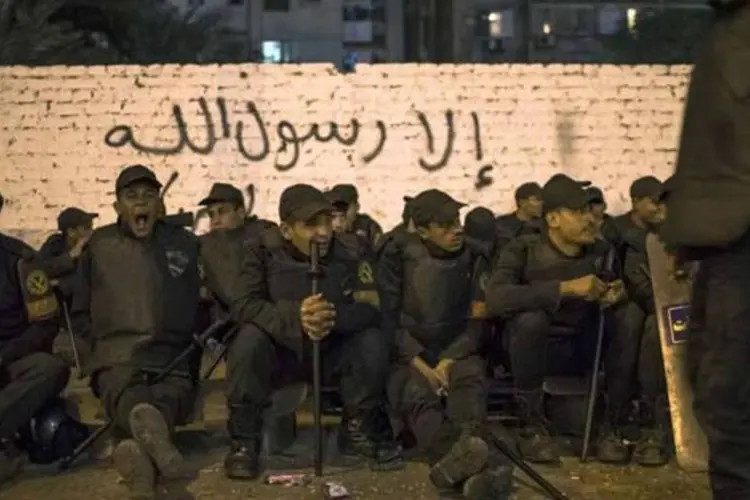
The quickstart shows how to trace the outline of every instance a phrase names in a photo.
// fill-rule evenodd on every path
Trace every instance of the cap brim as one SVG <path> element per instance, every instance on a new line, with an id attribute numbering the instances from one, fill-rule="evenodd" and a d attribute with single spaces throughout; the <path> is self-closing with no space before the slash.
<path id="1" fill-rule="evenodd" d="M 123 189 L 130 186 L 135 183 L 140 182 L 144 182 L 148 183 L 152 185 L 158 189 L 161 189 L 163 186 L 159 181 L 151 177 L 147 176 L 138 176 L 128 180 L 122 183 L 119 189 Z"/>
<path id="2" fill-rule="evenodd" d="M 321 214 L 326 213 L 330 214 L 335 211 L 335 207 L 329 202 L 313 202 L 297 209 L 290 215 L 295 219 L 304 221 L 308 221 Z"/>

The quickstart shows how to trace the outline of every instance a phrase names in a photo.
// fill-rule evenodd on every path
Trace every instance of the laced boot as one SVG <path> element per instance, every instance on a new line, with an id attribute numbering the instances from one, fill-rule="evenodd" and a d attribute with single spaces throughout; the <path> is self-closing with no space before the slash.
<path id="1" fill-rule="evenodd" d="M 512 437 L 502 429 L 484 429 L 477 432 L 477 436 L 486 442 L 489 452 L 487 465 L 485 469 L 467 479 L 462 486 L 462 493 L 465 500 L 508 500 L 512 492 L 514 466 L 495 443 L 497 439 L 505 444 L 511 451 L 515 451 L 517 447 Z M 490 433 L 494 434 L 495 439 L 492 439 Z"/>
<path id="2" fill-rule="evenodd" d="M 625 464 L 629 459 L 629 449 L 625 442 L 622 430 L 625 412 L 623 411 L 621 406 L 612 404 L 607 398 L 606 405 L 605 419 L 599 433 L 599 438 L 597 442 L 597 457 L 600 462 L 610 464 Z"/>
<path id="3" fill-rule="evenodd" d="M 552 463 L 560 460 L 560 453 L 550 433 L 543 407 L 543 394 L 540 390 L 532 392 L 519 393 L 516 400 L 520 409 L 523 426 L 520 433 L 521 440 L 520 449 L 522 456 L 527 460 L 533 463 Z"/>
<path id="4" fill-rule="evenodd" d="M 338 437 L 339 450 L 346 455 L 361 456 L 371 460 L 371 467 L 380 470 L 393 470 L 405 467 L 401 447 L 395 442 L 391 426 L 384 408 L 378 407 L 369 410 L 359 411 L 345 410 L 342 416 L 341 427 Z"/>
<path id="5" fill-rule="evenodd" d="M 487 468 L 489 456 L 489 448 L 486 442 L 479 437 L 459 429 L 446 421 L 427 447 L 427 457 L 431 466 L 429 476 L 434 486 L 440 490 L 449 490 L 459 488 L 462 484 L 468 488 L 468 492 L 486 490 L 487 478 L 474 478 L 468 486 L 464 483 L 480 474 Z"/>
<path id="6" fill-rule="evenodd" d="M 230 438 L 230 449 L 225 458 L 224 467 L 226 477 L 239 480 L 254 480 L 260 476 L 260 457 L 262 442 L 262 409 L 249 406 L 231 406 L 228 427 Z"/>
<path id="7" fill-rule="evenodd" d="M 642 400 L 640 406 L 640 417 L 641 435 L 636 445 L 634 456 L 637 463 L 642 466 L 663 466 L 669 461 L 669 409 L 666 397 L 660 397 L 654 401 Z"/>

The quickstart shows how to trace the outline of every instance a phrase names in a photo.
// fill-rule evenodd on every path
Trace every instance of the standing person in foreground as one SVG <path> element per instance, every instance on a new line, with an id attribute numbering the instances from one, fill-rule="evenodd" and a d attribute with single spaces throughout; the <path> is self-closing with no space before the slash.
<path id="1" fill-rule="evenodd" d="M 397 359 L 389 384 L 389 398 L 394 409 L 416 437 L 417 445 L 431 466 L 430 481 L 439 489 L 461 489 L 466 499 L 477 500 L 503 498 L 510 490 L 512 468 L 476 431 L 486 423 L 487 390 L 485 363 L 479 355 L 479 344 L 484 332 L 484 286 L 489 265 L 482 250 L 464 237 L 458 210 L 464 206 L 442 191 L 428 189 L 410 202 L 417 233 L 393 239 L 386 244 L 378 265 L 378 278 L 380 282 L 385 326 L 388 334 L 395 337 Z"/>
<path id="2" fill-rule="evenodd" d="M 709 442 L 709 475 L 715 500 L 737 500 L 750 498 L 750 381 L 746 373 L 750 361 L 750 182 L 750 21 L 750 3 L 746 0 L 718 1 L 712 5 L 716 12 L 716 21 L 704 41 L 695 63 L 687 96 L 680 147 L 675 173 L 667 202 L 667 217 L 660 233 L 664 243 L 674 250 L 679 260 L 700 260 L 700 267 L 694 282 L 689 349 L 695 385 L 695 412 Z"/>

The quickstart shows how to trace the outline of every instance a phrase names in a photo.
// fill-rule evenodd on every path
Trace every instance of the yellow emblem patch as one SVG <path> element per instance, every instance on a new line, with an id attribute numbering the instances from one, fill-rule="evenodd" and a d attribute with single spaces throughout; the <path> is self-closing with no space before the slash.
<path id="1" fill-rule="evenodd" d="M 358 278 L 361 283 L 367 285 L 373 284 L 375 280 L 374 276 L 374 272 L 369 262 L 360 262 L 358 269 Z"/>
<path id="2" fill-rule="evenodd" d="M 26 288 L 29 294 L 37 297 L 46 295 L 50 289 L 50 283 L 45 273 L 40 270 L 33 270 L 27 277 L 25 282 Z"/>

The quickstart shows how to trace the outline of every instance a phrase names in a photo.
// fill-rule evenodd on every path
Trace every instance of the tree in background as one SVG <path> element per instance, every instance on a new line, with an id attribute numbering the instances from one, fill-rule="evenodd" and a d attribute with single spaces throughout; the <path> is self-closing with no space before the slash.
<path id="1" fill-rule="evenodd" d="M 629 26 L 627 20 L 623 21 L 622 25 L 616 33 L 603 39 L 604 46 L 610 53 L 612 62 L 624 64 L 689 64 L 693 62 L 695 53 L 700 41 L 710 26 L 713 18 L 713 12 L 709 9 L 692 9 L 666 8 L 653 14 L 639 15 L 633 26 Z"/>
<path id="2" fill-rule="evenodd" d="M 196 11 L 182 12 L 176 7 L 152 0 L 1 0 L 0 5 L 0 65 L 56 65 L 199 63 L 218 63 L 241 62 L 242 45 L 230 39 L 222 28 L 222 15 L 216 11 Z"/>

